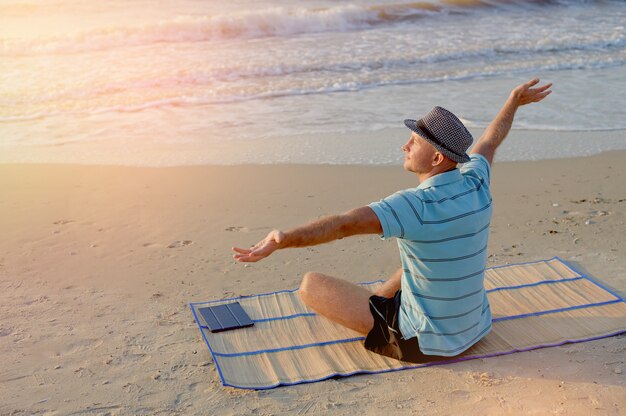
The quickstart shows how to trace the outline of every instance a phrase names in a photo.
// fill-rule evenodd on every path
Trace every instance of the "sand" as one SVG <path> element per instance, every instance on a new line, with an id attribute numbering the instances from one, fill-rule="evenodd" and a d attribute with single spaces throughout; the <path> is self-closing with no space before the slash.
<path id="1" fill-rule="evenodd" d="M 248 391 L 223 387 L 187 303 L 294 288 L 306 271 L 317 270 L 356 282 L 380 279 L 390 274 L 400 265 L 396 244 L 373 236 L 356 237 L 317 247 L 281 251 L 261 263 L 246 265 L 233 262 L 229 247 L 251 245 L 273 228 L 287 228 L 318 217 L 360 206 L 417 183 L 398 166 L 323 166 L 301 165 L 147 168 L 107 166 L 0 164 L 0 347 L 0 415 L 44 414 L 49 415 L 102 414 L 268 415 L 279 414 L 315 415 L 325 412 L 350 415 L 405 414 L 517 415 L 521 414 L 614 415 L 626 413 L 625 336 L 443 366 L 375 375 L 365 375 L 263 391 Z M 489 246 L 489 266 L 559 257 L 615 289 L 626 298 L 626 251 L 624 222 L 626 213 L 626 150 L 576 159 L 496 163 L 493 170 L 494 215 Z"/>

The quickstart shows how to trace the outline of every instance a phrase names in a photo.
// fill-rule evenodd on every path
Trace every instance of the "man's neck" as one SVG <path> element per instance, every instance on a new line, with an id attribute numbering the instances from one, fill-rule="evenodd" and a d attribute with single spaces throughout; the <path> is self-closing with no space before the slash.
<path id="1" fill-rule="evenodd" d="M 456 169 L 456 165 L 452 166 L 440 167 L 434 167 L 431 171 L 423 173 L 415 173 L 418 178 L 419 183 L 423 183 L 426 180 L 430 178 L 439 174 L 448 172 Z"/>

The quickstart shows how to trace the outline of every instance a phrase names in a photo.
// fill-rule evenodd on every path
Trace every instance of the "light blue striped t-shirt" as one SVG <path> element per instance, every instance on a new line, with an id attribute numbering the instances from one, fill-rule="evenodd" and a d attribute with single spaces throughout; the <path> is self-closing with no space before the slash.
<path id="1" fill-rule="evenodd" d="M 403 272 L 401 286 L 401 306 L 399 314 L 399 327 L 404 340 L 417 336 L 422 353 L 428 355 L 455 356 L 469 348 L 488 333 L 491 328 L 491 311 L 484 287 L 484 272 L 486 267 L 489 226 L 492 213 L 492 201 L 490 193 L 490 165 L 482 155 L 475 154 L 461 168 L 436 175 L 422 182 L 418 187 L 404 190 L 369 205 L 379 218 L 383 231 L 382 238 L 397 237 Z"/>

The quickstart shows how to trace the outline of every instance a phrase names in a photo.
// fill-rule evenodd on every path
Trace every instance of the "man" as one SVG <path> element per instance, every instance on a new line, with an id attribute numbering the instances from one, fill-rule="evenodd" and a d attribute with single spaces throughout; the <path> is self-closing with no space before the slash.
<path id="1" fill-rule="evenodd" d="M 550 84 L 534 88 L 540 79 L 534 79 L 515 88 L 500 111 L 473 148 L 469 157 L 466 152 L 474 139 L 459 119 L 447 110 L 436 107 L 419 121 L 405 119 L 405 125 L 412 131 L 409 140 L 401 147 L 405 155 L 404 168 L 417 175 L 419 187 L 398 192 L 378 202 L 337 215 L 329 216 L 285 232 L 273 230 L 261 241 L 249 249 L 233 248 L 235 259 L 242 262 L 256 262 L 283 248 L 311 246 L 359 234 L 378 234 L 384 238 L 397 237 L 402 265 L 374 294 L 362 287 L 338 278 L 314 272 L 305 274 L 298 292 L 304 303 L 323 316 L 366 335 L 365 347 L 371 351 L 405 361 L 422 362 L 442 359 L 460 354 L 486 335 L 491 330 L 491 313 L 484 286 L 489 226 L 492 210 L 490 190 L 490 167 L 496 150 L 508 134 L 517 109 L 521 106 L 542 100 L 551 93 Z M 457 163 L 465 164 L 457 170 Z"/>

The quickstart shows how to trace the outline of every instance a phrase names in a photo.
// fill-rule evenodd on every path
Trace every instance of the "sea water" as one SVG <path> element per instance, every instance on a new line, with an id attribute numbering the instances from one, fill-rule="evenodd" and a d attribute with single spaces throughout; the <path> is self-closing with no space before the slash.
<path id="1" fill-rule="evenodd" d="M 626 1 L 565 0 L 426 0 L 418 3 L 399 0 L 234 0 L 168 0 L 156 2 L 145 0 L 0 0 L 0 162 L 108 163 L 153 166 L 198 164 L 269 163 L 338 163 L 379 164 L 396 163 L 400 158 L 399 145 L 409 136 L 401 121 L 406 118 L 418 118 L 437 104 L 456 113 L 477 136 L 487 126 L 513 87 L 534 77 L 554 83 L 554 93 L 543 102 L 520 109 L 514 126 L 516 142 L 498 155 L 505 160 L 576 156 L 626 146 L 623 132 L 626 128 Z M 539 144 L 534 138 L 539 132 L 554 131 L 560 139 L 551 152 L 537 151 Z"/>

